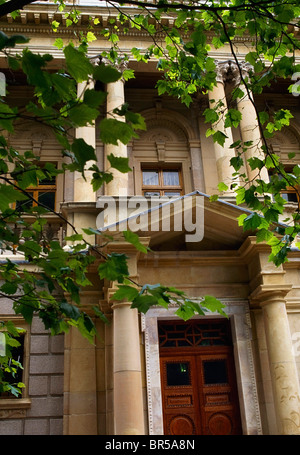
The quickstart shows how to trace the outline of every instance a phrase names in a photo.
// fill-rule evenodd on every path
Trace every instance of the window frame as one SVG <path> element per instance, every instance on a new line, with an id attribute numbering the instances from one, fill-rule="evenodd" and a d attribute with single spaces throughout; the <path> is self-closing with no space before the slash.
<path id="1" fill-rule="evenodd" d="M 32 194 L 32 197 L 34 200 L 29 199 L 24 201 L 21 201 L 19 205 L 15 204 L 15 207 L 18 207 L 19 210 L 22 211 L 22 205 L 26 206 L 30 201 L 32 203 L 31 208 L 36 207 L 39 205 L 39 194 L 47 192 L 48 193 L 54 193 L 54 195 L 53 208 L 48 207 L 48 210 L 53 211 L 51 210 L 56 211 L 57 193 L 57 175 L 55 178 L 55 183 L 53 184 L 39 184 L 36 186 L 29 186 L 26 190 L 27 193 Z M 40 166 L 42 170 L 43 168 L 43 164 L 47 163 L 49 161 L 42 161 L 37 163 L 37 166 Z M 53 164 L 57 167 L 58 163 L 54 162 L 50 162 Z M 45 205 L 47 208 L 46 204 Z"/>
<path id="2" fill-rule="evenodd" d="M 22 378 L 22 382 L 25 384 L 25 388 L 22 390 L 22 394 L 18 397 L 12 396 L 0 396 L 0 419 L 21 418 L 26 418 L 26 410 L 31 407 L 31 400 L 29 396 L 29 363 L 30 341 L 30 330 L 28 324 L 22 318 L 13 316 L 8 317 L 6 316 L 1 318 L 2 321 L 8 320 L 12 321 L 16 326 L 21 328 L 25 330 L 24 335 L 23 366 Z"/>
<path id="3" fill-rule="evenodd" d="M 175 196 L 170 193 L 177 192 L 182 196 L 183 194 L 183 187 L 182 166 L 178 164 L 171 164 L 165 163 L 164 165 L 160 165 L 156 163 L 147 164 L 141 164 L 141 185 L 143 197 L 151 196 L 153 195 L 147 195 L 144 193 L 159 193 L 159 196 L 168 196 L 168 191 L 171 196 Z M 163 179 L 163 171 L 171 171 L 178 171 L 179 185 L 165 185 Z M 143 179 L 144 171 L 153 171 L 158 172 L 158 185 L 145 185 Z"/>

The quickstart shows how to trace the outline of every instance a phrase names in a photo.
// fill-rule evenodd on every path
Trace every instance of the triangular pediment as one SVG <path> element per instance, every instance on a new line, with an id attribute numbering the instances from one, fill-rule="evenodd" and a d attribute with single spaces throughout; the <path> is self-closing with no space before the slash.
<path id="1" fill-rule="evenodd" d="M 238 225 L 237 219 L 242 213 L 251 214 L 249 210 L 244 209 L 223 200 L 211 201 L 208 195 L 196 191 L 179 198 L 157 198 L 156 205 L 154 199 L 150 200 L 140 197 L 115 198 L 115 208 L 112 204 L 113 209 L 121 215 L 117 222 L 107 211 L 101 226 L 98 224 L 97 228 L 102 231 L 115 232 L 129 229 L 135 231 L 140 237 L 150 237 L 150 249 L 158 251 L 165 251 L 180 250 L 195 251 L 238 250 L 248 235 L 252 235 L 252 232 L 244 232 L 243 228 Z M 109 199 L 105 195 L 97 205 L 103 207 L 104 201 Z M 131 209 L 124 212 L 125 205 Z M 125 215 L 121 217 L 122 210 Z"/>

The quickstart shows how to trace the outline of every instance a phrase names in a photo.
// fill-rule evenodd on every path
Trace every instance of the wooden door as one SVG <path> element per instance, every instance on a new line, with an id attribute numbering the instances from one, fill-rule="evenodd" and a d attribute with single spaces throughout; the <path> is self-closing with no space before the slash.
<path id="1" fill-rule="evenodd" d="M 232 350 L 231 346 L 195 345 L 188 348 L 181 339 L 180 346 L 160 348 L 160 358 L 162 393 L 164 425 L 164 433 L 171 435 L 226 435 L 241 434 L 241 427 Z M 175 331 L 172 331 L 172 343 L 176 336 Z M 207 328 L 205 333 L 209 333 Z"/>

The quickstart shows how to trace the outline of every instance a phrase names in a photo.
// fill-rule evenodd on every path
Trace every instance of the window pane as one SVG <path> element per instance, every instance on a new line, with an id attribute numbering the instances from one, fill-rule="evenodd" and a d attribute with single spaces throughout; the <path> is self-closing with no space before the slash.
<path id="1" fill-rule="evenodd" d="M 180 192 L 179 191 L 175 192 L 177 191 L 165 191 L 164 194 L 165 195 L 169 197 L 174 196 L 180 196 Z"/>
<path id="2" fill-rule="evenodd" d="M 190 379 L 189 368 L 189 363 L 183 363 L 180 362 L 176 363 L 168 363 L 166 364 L 167 376 L 167 385 L 170 386 L 191 385 Z"/>
<path id="3" fill-rule="evenodd" d="M 154 196 L 160 196 L 160 192 L 154 192 L 156 191 L 151 192 L 149 191 L 145 191 L 144 194 L 144 196 L 149 196 L 147 197 Z"/>
<path id="4" fill-rule="evenodd" d="M 204 380 L 205 384 L 217 384 L 228 383 L 227 373 L 226 360 L 216 360 L 212 361 L 204 361 L 203 363 L 204 375 Z"/>
<path id="5" fill-rule="evenodd" d="M 165 186 L 179 186 L 179 172 L 176 170 L 164 170 L 163 173 L 163 181 Z"/>
<path id="6" fill-rule="evenodd" d="M 17 201 L 16 204 L 16 210 L 22 211 L 23 210 L 30 209 L 32 207 L 33 203 L 34 202 L 30 199 L 22 201 Z M 31 192 L 27 191 L 28 194 L 33 197 L 33 192 Z"/>
<path id="7" fill-rule="evenodd" d="M 146 185 L 157 185 L 159 184 L 158 171 L 154 170 L 143 170 L 143 184 Z"/>
<path id="8" fill-rule="evenodd" d="M 17 339 L 21 346 L 13 347 L 11 351 L 12 357 L 12 359 L 20 363 L 23 367 L 24 353 L 24 338 L 25 338 L 23 334 L 21 334 Z M 17 371 L 13 374 L 9 372 L 4 372 L 3 376 L 3 380 L 13 384 L 20 382 L 23 382 L 23 368 L 22 368 L 16 365 L 15 364 L 16 370 Z M 1 397 L 5 398 L 7 397 L 12 398 L 16 398 L 9 392 L 2 392 Z M 21 393 L 18 397 L 18 398 L 22 398 L 22 394 Z"/>
<path id="9" fill-rule="evenodd" d="M 56 177 L 51 177 L 53 178 L 45 178 L 41 180 L 39 180 L 39 186 L 43 186 L 47 185 L 47 186 L 51 185 L 55 186 L 56 182 Z"/>
<path id="10" fill-rule="evenodd" d="M 55 193 L 53 192 L 39 192 L 38 197 L 38 202 L 39 202 L 44 205 L 48 208 L 54 210 L 55 202 Z"/>
<path id="11" fill-rule="evenodd" d="M 290 202 L 296 202 L 297 204 L 297 194 L 293 192 L 288 192 L 290 193 L 281 193 L 282 198 L 287 201 Z"/>

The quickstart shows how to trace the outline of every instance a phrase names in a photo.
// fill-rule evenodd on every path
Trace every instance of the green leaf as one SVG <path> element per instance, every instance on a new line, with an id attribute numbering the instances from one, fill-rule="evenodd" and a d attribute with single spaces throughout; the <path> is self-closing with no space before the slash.
<path id="1" fill-rule="evenodd" d="M 144 253 L 147 253 L 147 248 L 140 242 L 139 237 L 137 234 L 131 231 L 123 231 L 123 235 L 126 241 L 130 243 L 135 246 L 136 249 Z"/>
<path id="2" fill-rule="evenodd" d="M 203 306 L 212 312 L 217 312 L 224 315 L 225 316 L 227 316 L 225 312 L 224 313 L 223 308 L 226 308 L 226 305 L 225 305 L 219 300 L 213 296 L 207 295 L 206 295 L 201 303 L 202 307 Z"/>
<path id="3" fill-rule="evenodd" d="M 10 282 L 8 281 L 4 283 L 0 288 L 1 293 L 2 293 L 6 294 L 11 295 L 15 294 L 18 288 L 18 284 L 14 282 Z"/>
<path id="4" fill-rule="evenodd" d="M 137 308 L 140 312 L 145 313 L 148 311 L 151 306 L 157 305 L 157 299 L 155 296 L 151 295 L 138 295 L 133 301 L 131 307 L 132 308 Z"/>
<path id="5" fill-rule="evenodd" d="M 212 138 L 213 136 L 213 141 L 216 142 L 223 147 L 225 143 L 225 141 L 227 137 L 224 133 L 220 131 L 217 131 L 213 133 Z"/>
<path id="6" fill-rule="evenodd" d="M 218 113 L 213 109 L 210 108 L 206 108 L 203 114 L 205 115 L 205 122 L 207 123 L 211 123 L 213 124 L 218 121 L 219 117 Z"/>
<path id="7" fill-rule="evenodd" d="M 75 125 L 76 126 L 85 126 L 89 124 L 93 124 L 94 120 L 98 117 L 99 113 L 98 109 L 92 108 L 87 105 L 83 103 L 81 103 L 69 109 L 68 114 L 69 118 Z"/>
<path id="8" fill-rule="evenodd" d="M 139 294 L 139 292 L 135 287 L 127 285 L 120 285 L 122 286 L 118 286 L 118 290 L 116 291 L 112 297 L 113 300 L 122 300 L 126 299 L 128 301 L 133 301 Z"/>
<path id="9" fill-rule="evenodd" d="M 64 51 L 65 59 L 68 70 L 73 78 L 78 82 L 82 82 L 87 81 L 94 71 L 94 67 L 87 57 L 83 53 L 76 49 L 70 44 L 65 47 Z"/>
<path id="10" fill-rule="evenodd" d="M 83 100 L 86 105 L 87 105 L 91 108 L 96 108 L 100 105 L 101 105 L 105 102 L 107 95 L 107 93 L 99 90 L 89 89 L 87 89 L 84 94 L 84 98 Z"/>
<path id="11" fill-rule="evenodd" d="M 100 81 L 105 84 L 110 83 L 116 82 L 117 81 L 121 78 L 122 74 L 118 70 L 111 66 L 101 63 L 101 64 L 95 67 L 93 73 L 93 75 L 95 79 Z"/>
<path id="12" fill-rule="evenodd" d="M 218 190 L 221 192 L 226 191 L 228 190 L 228 186 L 223 182 L 220 182 L 218 185 Z"/>
<path id="13" fill-rule="evenodd" d="M 28 197 L 24 194 L 17 190 L 11 186 L 10 185 L 0 184 L 0 209 L 2 212 L 9 208 L 9 205 L 17 201 L 23 201 L 28 199 Z"/>
<path id="14" fill-rule="evenodd" d="M 225 125 L 224 123 L 225 128 L 231 127 L 232 126 L 236 128 L 237 128 L 239 124 L 242 117 L 242 116 L 241 112 L 236 109 L 229 109 L 225 116 Z"/>
<path id="15" fill-rule="evenodd" d="M 112 281 L 117 281 L 121 283 L 124 281 L 124 278 L 129 276 L 129 273 L 126 260 L 127 260 L 127 256 L 123 254 L 113 253 L 108 256 L 105 262 L 99 265 L 98 271 L 101 279 L 105 278 Z"/>
<path id="16" fill-rule="evenodd" d="M 103 323 L 109 324 L 109 321 L 105 315 L 98 307 L 94 306 L 92 308 L 94 311 L 95 315 L 101 319 Z"/>
<path id="17" fill-rule="evenodd" d="M 265 228 L 261 228 L 263 229 L 259 229 L 256 234 L 257 243 L 259 243 L 265 241 L 269 241 L 273 236 L 272 232 Z"/>
<path id="18" fill-rule="evenodd" d="M 81 138 L 77 139 L 75 139 L 71 147 L 71 151 L 73 152 L 75 159 L 79 166 L 79 171 L 83 172 L 85 164 L 89 161 L 96 161 L 97 159 L 96 157 L 94 148 L 90 145 L 89 145 Z"/>
<path id="19" fill-rule="evenodd" d="M 107 158 L 110 163 L 111 167 L 118 170 L 119 172 L 123 173 L 127 173 L 132 170 L 129 166 L 128 164 L 129 160 L 129 158 L 125 157 L 119 157 L 115 156 L 112 154 L 111 154 L 107 156 Z"/>
<path id="20" fill-rule="evenodd" d="M 134 135 L 134 132 L 131 126 L 124 122 L 119 121 L 115 119 L 109 118 L 104 118 L 100 123 L 100 137 L 101 141 L 105 144 L 109 144 L 118 145 L 118 141 L 120 141 L 126 145 L 131 140 Z"/>
<path id="21" fill-rule="evenodd" d="M 64 301 L 59 304 L 59 307 L 62 313 L 66 315 L 67 317 L 75 320 L 76 321 L 78 320 L 81 314 L 81 313 L 77 306 L 67 303 L 69 302 Z"/>
<path id="22" fill-rule="evenodd" d="M 195 315 L 195 311 L 189 306 L 185 305 L 181 305 L 177 311 L 175 313 L 176 315 L 185 321 L 189 320 L 191 317 Z"/>
<path id="23" fill-rule="evenodd" d="M 260 226 L 262 221 L 262 218 L 256 213 L 252 213 L 244 219 L 244 231 L 249 230 L 254 230 Z"/>
<path id="24" fill-rule="evenodd" d="M 230 162 L 231 166 L 237 171 L 242 167 L 244 163 L 242 158 L 240 157 L 241 156 L 231 157 Z"/>

